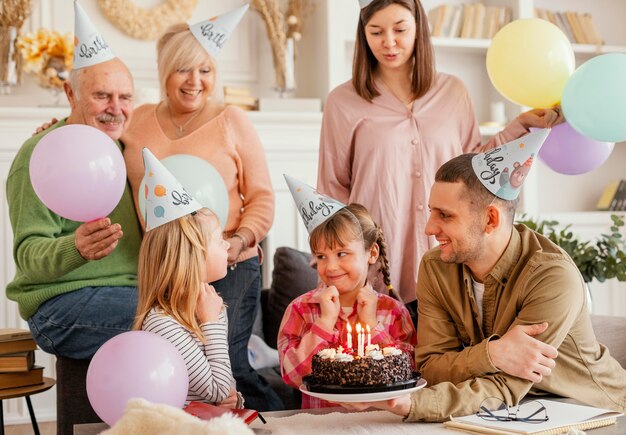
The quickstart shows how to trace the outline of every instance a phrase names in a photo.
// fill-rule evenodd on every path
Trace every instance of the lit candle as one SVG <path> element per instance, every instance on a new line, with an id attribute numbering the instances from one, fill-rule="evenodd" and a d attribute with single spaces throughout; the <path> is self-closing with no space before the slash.
<path id="1" fill-rule="evenodd" d="M 363 353 L 362 348 L 363 342 L 362 329 L 360 323 L 357 323 L 356 327 L 357 337 L 357 352 L 359 356 L 363 356 Z"/>
<path id="2" fill-rule="evenodd" d="M 371 346 L 371 334 L 369 324 L 366 325 L 367 335 L 367 346 Z"/>
<path id="3" fill-rule="evenodd" d="M 350 323 L 347 323 L 347 348 L 350 349 L 352 348 L 352 329 Z"/>

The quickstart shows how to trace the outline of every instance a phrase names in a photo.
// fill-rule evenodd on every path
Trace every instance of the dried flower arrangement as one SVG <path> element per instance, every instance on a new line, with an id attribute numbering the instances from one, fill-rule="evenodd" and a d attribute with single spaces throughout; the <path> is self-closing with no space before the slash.
<path id="1" fill-rule="evenodd" d="M 4 0 L 0 2 L 0 83 L 8 85 L 12 85 L 18 83 L 20 78 L 20 61 L 15 44 L 18 33 L 24 22 L 31 13 L 31 0 Z"/>
<path id="2" fill-rule="evenodd" d="M 281 12 L 280 6 L 280 0 L 252 0 L 251 5 L 261 16 L 264 22 L 272 51 L 274 68 L 276 77 L 276 85 L 279 90 L 288 89 L 294 85 L 290 83 L 289 68 L 293 69 L 293 64 L 296 56 L 295 43 L 301 39 L 305 20 L 312 11 L 312 2 L 308 0 L 288 0 L 286 12 Z"/>
<path id="3" fill-rule="evenodd" d="M 69 33 L 62 35 L 58 32 L 45 29 L 40 29 L 35 33 L 28 33 L 19 37 L 17 44 L 24 61 L 24 71 L 37 75 L 39 85 L 46 88 L 53 88 L 60 89 L 67 78 L 72 66 L 74 45 L 73 42 L 73 35 Z"/>

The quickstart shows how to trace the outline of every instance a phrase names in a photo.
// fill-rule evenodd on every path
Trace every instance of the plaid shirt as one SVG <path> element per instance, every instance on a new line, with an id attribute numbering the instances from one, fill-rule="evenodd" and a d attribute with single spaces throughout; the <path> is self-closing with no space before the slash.
<path id="1" fill-rule="evenodd" d="M 286 383 L 296 388 L 300 387 L 303 377 L 311 373 L 311 367 L 312 357 L 322 349 L 329 347 L 345 346 L 346 338 L 346 325 L 349 321 L 353 326 L 358 320 L 356 301 L 351 313 L 347 315 L 341 310 L 332 332 L 326 331 L 315 323 L 321 314 L 320 305 L 315 299 L 317 288 L 304 294 L 292 301 L 287 308 L 280 326 L 278 337 L 278 346 L 282 377 Z M 382 347 L 393 345 L 411 354 L 412 361 L 416 344 L 416 333 L 409 314 L 405 307 L 398 301 L 391 297 L 378 293 L 377 316 L 378 325 L 371 331 L 372 337 L 371 342 Z M 302 408 L 317 408 L 335 406 L 326 401 L 303 394 L 302 403 Z"/>

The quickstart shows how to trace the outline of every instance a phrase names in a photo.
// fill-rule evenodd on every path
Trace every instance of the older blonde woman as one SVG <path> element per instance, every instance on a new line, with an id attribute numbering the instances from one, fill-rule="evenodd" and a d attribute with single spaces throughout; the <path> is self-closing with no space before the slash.
<path id="1" fill-rule="evenodd" d="M 253 126 L 243 111 L 234 107 L 224 107 L 215 95 L 218 91 L 216 55 L 228 36 L 228 26 L 234 27 L 243 13 L 240 9 L 198 25 L 177 24 L 170 27 L 157 43 L 158 67 L 162 98 L 161 103 L 143 105 L 135 109 L 131 124 L 122 139 L 125 144 L 124 156 L 138 214 L 138 190 L 144 174 L 141 149 L 147 146 L 159 159 L 178 154 L 187 154 L 202 158 L 211 164 L 223 178 L 229 197 L 229 214 L 224 226 L 224 238 L 229 242 L 228 258 L 230 266 L 226 277 L 213 284 L 228 307 L 229 330 L 228 335 L 230 357 L 237 388 L 246 399 L 246 407 L 261 410 L 281 409 L 284 405 L 269 386 L 249 365 L 247 347 L 260 298 L 260 266 L 257 243 L 264 238 L 272 223 L 274 214 L 274 197 L 263 148 Z M 233 13 L 238 13 L 239 17 L 233 18 Z"/>

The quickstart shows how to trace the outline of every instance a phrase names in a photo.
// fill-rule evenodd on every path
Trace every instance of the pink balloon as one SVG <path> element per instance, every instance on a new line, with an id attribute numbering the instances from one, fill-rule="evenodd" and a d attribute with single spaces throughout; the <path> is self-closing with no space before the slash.
<path id="1" fill-rule="evenodd" d="M 553 170 L 559 173 L 569 175 L 577 175 L 592 171 L 605 162 L 613 151 L 614 143 L 610 142 L 602 142 L 583 136 L 574 129 L 566 122 L 552 128 L 550 133 L 539 152 L 539 156 L 544 163 Z"/>
<path id="2" fill-rule="evenodd" d="M 87 222 L 105 217 L 111 213 L 120 201 L 126 185 L 126 171 L 123 157 L 116 143 L 107 135 L 94 127 L 77 124 L 72 124 L 57 128 L 44 136 L 33 150 L 29 169 L 31 182 L 38 197 L 53 212 L 67 219 L 82 222 Z"/>
<path id="3" fill-rule="evenodd" d="M 118 335 L 106 342 L 95 354 L 90 363 L 86 379 L 87 395 L 96 414 L 105 422 L 111 426 L 121 418 L 127 402 L 130 398 L 142 398 L 151 402 L 182 408 L 186 400 L 189 384 L 187 369 L 184 360 L 174 345 L 161 336 L 146 331 L 130 331 Z"/>

